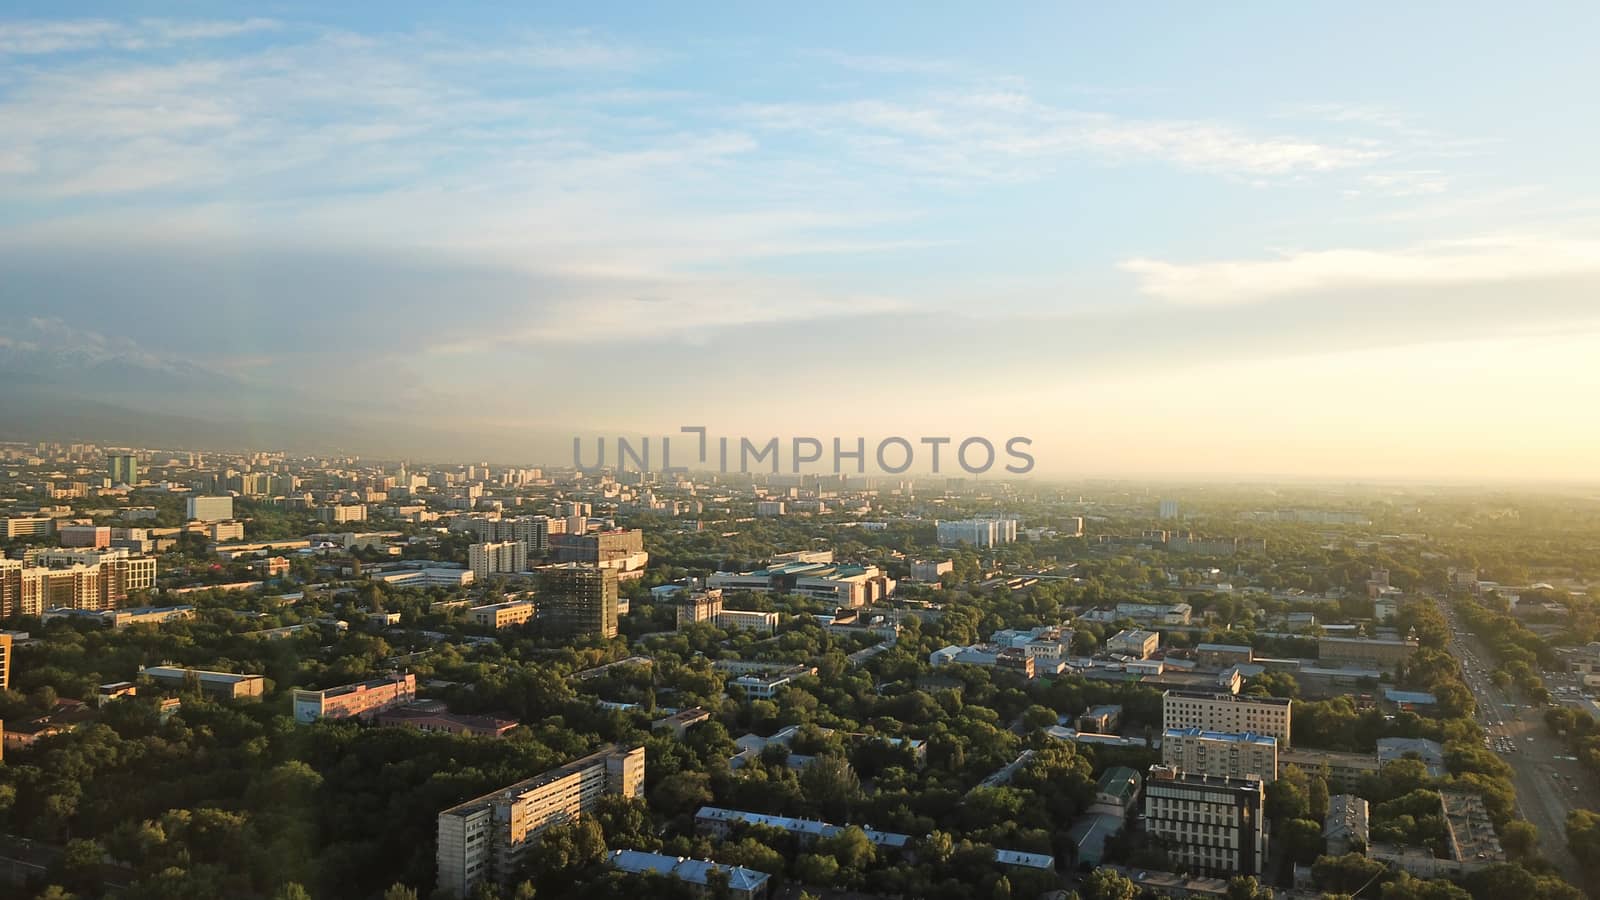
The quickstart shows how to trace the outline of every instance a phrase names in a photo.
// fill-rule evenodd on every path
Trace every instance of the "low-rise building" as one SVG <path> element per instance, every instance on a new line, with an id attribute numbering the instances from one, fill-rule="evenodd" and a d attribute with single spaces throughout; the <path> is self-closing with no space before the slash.
<path id="1" fill-rule="evenodd" d="M 320 690 L 294 690 L 293 695 L 293 715 L 296 723 L 307 724 L 323 719 L 369 718 L 388 708 L 413 701 L 416 696 L 416 684 L 414 675 L 408 673 Z"/>
<path id="2" fill-rule="evenodd" d="M 609 865 L 619 870 L 636 874 L 655 874 L 689 884 L 696 897 L 710 896 L 714 882 L 720 885 L 718 895 L 736 900 L 763 900 L 767 897 L 768 885 L 771 876 L 766 873 L 740 866 L 727 866 L 708 861 L 635 850 L 618 850 L 610 851 L 606 860 Z"/>
<path id="3" fill-rule="evenodd" d="M 141 667 L 140 674 L 153 680 L 158 686 L 170 690 L 182 690 L 189 686 L 197 687 L 201 692 L 221 699 L 236 700 L 259 700 L 265 692 L 265 679 L 262 675 L 220 672 L 169 666 Z"/>
<path id="4" fill-rule="evenodd" d="M 405 727 L 427 732 L 490 738 L 503 738 L 519 725 L 515 720 L 479 715 L 464 715 L 451 713 L 443 702 L 437 701 L 414 701 L 382 710 L 373 717 L 378 726 Z"/>
<path id="5" fill-rule="evenodd" d="M 500 629 L 522 624 L 532 619 L 535 613 L 535 605 L 527 601 L 510 601 L 469 608 L 468 613 L 469 621 L 481 627 Z"/>
<path id="6" fill-rule="evenodd" d="M 1105 648 L 1108 653 L 1127 656 L 1139 659 L 1147 659 L 1154 655 L 1159 646 L 1159 636 L 1156 632 L 1141 630 L 1123 630 L 1105 641 Z"/>
<path id="7" fill-rule="evenodd" d="M 1323 832 L 1327 855 L 1337 857 L 1353 852 L 1364 853 L 1370 843 L 1369 802 L 1354 794 L 1336 794 L 1329 797 Z"/>
<path id="8" fill-rule="evenodd" d="M 669 731 L 679 740 L 683 739 L 689 728 L 710 720 L 711 714 L 705 709 L 699 707 L 687 708 L 652 722 L 652 731 Z"/>

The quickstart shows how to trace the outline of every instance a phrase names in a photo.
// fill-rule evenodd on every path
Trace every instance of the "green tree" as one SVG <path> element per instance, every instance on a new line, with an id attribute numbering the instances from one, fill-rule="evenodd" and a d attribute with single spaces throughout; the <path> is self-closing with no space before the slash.
<path id="1" fill-rule="evenodd" d="M 1137 885 L 1125 876 L 1113 870 L 1101 868 L 1094 871 L 1084 879 L 1080 887 L 1083 900 L 1135 900 L 1139 892 Z"/>

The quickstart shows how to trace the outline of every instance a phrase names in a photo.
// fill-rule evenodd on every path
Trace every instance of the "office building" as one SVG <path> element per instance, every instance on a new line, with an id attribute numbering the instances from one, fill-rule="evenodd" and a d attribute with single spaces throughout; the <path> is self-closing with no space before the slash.
<path id="1" fill-rule="evenodd" d="M 260 675 L 219 672 L 177 667 L 159 666 L 141 668 L 140 674 L 149 677 L 158 685 L 169 690 L 182 691 L 188 686 L 196 687 L 202 692 L 221 699 L 259 700 L 265 692 L 265 678 Z"/>
<path id="2" fill-rule="evenodd" d="M 1263 818 L 1264 784 L 1260 778 L 1231 778 L 1187 773 L 1163 766 L 1153 766 L 1144 784 L 1144 808 L 1146 832 L 1166 840 L 1169 853 L 1189 870 L 1219 877 L 1260 874 L 1266 859 L 1267 840 Z"/>
<path id="3" fill-rule="evenodd" d="M 191 496 L 186 499 L 186 519 L 207 522 L 227 520 L 234 518 L 233 509 L 233 498 L 229 496 Z"/>
<path id="4" fill-rule="evenodd" d="M 481 627 L 499 629 L 520 625 L 532 619 L 535 614 L 535 604 L 527 601 L 512 601 L 473 607 L 469 609 L 468 616 L 472 623 Z"/>
<path id="5" fill-rule="evenodd" d="M 37 516 L 35 517 L 12 517 L 5 519 L 5 538 L 12 539 L 23 537 L 38 537 L 47 536 L 55 533 L 56 523 L 55 518 Z"/>
<path id="6" fill-rule="evenodd" d="M 642 796 L 645 768 L 645 749 L 614 746 L 444 810 L 437 817 L 437 887 L 456 899 L 468 896 L 480 881 L 505 885 L 518 870 L 523 855 L 530 843 L 548 828 L 594 812 L 603 796 L 612 795 L 634 798 Z"/>
<path id="7" fill-rule="evenodd" d="M 112 485 L 135 485 L 139 483 L 139 469 L 136 456 L 129 454 L 108 455 L 107 468 L 108 477 Z"/>
<path id="8" fill-rule="evenodd" d="M 705 591 L 694 591 L 680 597 L 676 604 L 676 624 L 679 629 L 702 622 L 714 622 L 723 609 L 722 591 L 718 588 Z"/>
<path id="9" fill-rule="evenodd" d="M 554 633 L 608 639 L 617 637 L 618 587 L 617 572 L 611 569 L 575 563 L 542 567 L 544 590 L 540 597 L 540 622 Z"/>
<path id="10" fill-rule="evenodd" d="M 1162 764 L 1190 773 L 1238 778 L 1252 776 L 1272 782 L 1278 777 L 1278 751 L 1276 739 L 1269 736 L 1247 733 L 1212 732 L 1193 727 L 1166 729 L 1162 742 Z"/>
<path id="11" fill-rule="evenodd" d="M 62 547 L 67 548 L 109 548 L 111 544 L 111 528 L 107 526 L 81 525 L 63 525 L 58 528 L 58 533 Z"/>
<path id="12" fill-rule="evenodd" d="M 134 625 L 161 625 L 169 622 L 192 619 L 195 615 L 195 607 L 186 605 L 163 607 L 142 607 L 96 610 L 61 608 L 46 608 L 41 617 L 44 622 L 60 619 L 89 621 L 118 630 Z"/>
<path id="13" fill-rule="evenodd" d="M 343 719 L 350 718 L 369 719 L 378 712 L 415 699 L 416 691 L 415 676 L 408 673 L 320 690 L 294 690 L 293 695 L 293 717 L 297 723 L 308 724 L 321 719 Z"/>
<path id="14" fill-rule="evenodd" d="M 528 569 L 526 545 L 515 541 L 501 541 L 471 544 L 468 551 L 469 567 L 473 573 L 475 581 L 482 582 L 493 575 L 524 572 Z"/>
<path id="15" fill-rule="evenodd" d="M 1163 728 L 1167 730 L 1195 728 L 1213 732 L 1250 733 L 1274 737 L 1280 749 L 1290 746 L 1290 700 L 1286 698 L 1241 696 L 1230 693 L 1172 689 L 1163 693 Z"/>

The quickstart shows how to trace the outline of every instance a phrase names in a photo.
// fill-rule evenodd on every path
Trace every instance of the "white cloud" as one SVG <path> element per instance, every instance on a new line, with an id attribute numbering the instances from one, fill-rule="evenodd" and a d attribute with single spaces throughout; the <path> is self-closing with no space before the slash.
<path id="1" fill-rule="evenodd" d="M 23 21 L 0 23 L 0 55 L 39 55 L 109 49 L 140 50 L 186 42 L 222 39 L 280 28 L 280 23 L 263 17 L 232 21 L 181 21 L 150 19 L 127 23 L 104 20 L 50 21 Z"/>
<path id="2" fill-rule="evenodd" d="M 1427 243 L 1399 250 L 1340 249 L 1284 252 L 1273 258 L 1184 264 L 1135 257 L 1120 264 L 1120 268 L 1136 276 L 1142 293 L 1171 303 L 1189 305 L 1223 305 L 1254 302 L 1276 297 L 1342 289 L 1390 286 L 1441 286 L 1521 281 L 1579 276 L 1600 276 L 1600 240 L 1553 236 L 1513 235 Z"/>
<path id="3" fill-rule="evenodd" d="M 1218 122 L 1134 118 L 1064 108 L 1043 103 L 1023 91 L 977 91 L 933 94 L 916 101 L 863 100 L 834 103 L 751 104 L 736 111 L 757 129 L 808 133 L 830 139 L 866 159 L 936 175 L 988 180 L 1035 177 L 1048 167 L 1076 156 L 1108 161 L 1137 160 L 1163 162 L 1190 169 L 1246 176 L 1284 176 L 1360 167 L 1386 157 L 1387 150 L 1374 141 L 1329 142 L 1287 135 L 1260 135 Z"/>

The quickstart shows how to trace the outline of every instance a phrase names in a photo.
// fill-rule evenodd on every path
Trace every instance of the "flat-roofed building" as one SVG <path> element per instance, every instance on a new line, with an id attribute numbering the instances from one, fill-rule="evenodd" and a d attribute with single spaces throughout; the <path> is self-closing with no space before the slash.
<path id="1" fill-rule="evenodd" d="M 40 537 L 55 534 L 56 522 L 54 518 L 41 516 L 25 517 L 12 517 L 4 519 L 5 527 L 5 536 L 9 539 L 21 537 Z"/>
<path id="2" fill-rule="evenodd" d="M 1322 636 L 1318 638 L 1318 657 L 1320 662 L 1369 663 L 1389 671 L 1407 660 L 1419 648 L 1416 639 L 1345 637 Z"/>
<path id="3" fill-rule="evenodd" d="M 265 692 L 265 678 L 260 675 L 220 672 L 169 666 L 143 667 L 139 673 L 150 678 L 162 687 L 171 690 L 181 690 L 191 683 L 204 693 L 223 699 L 259 700 Z"/>
<path id="4" fill-rule="evenodd" d="M 1147 659 L 1154 655 L 1159 646 L 1159 634 L 1153 631 L 1125 629 L 1105 641 L 1105 648 L 1108 653 L 1133 657 L 1137 659 Z"/>
<path id="5" fill-rule="evenodd" d="M 1376 754 L 1287 748 L 1280 748 L 1279 757 L 1280 772 L 1290 766 L 1294 766 L 1309 775 L 1321 776 L 1332 790 L 1352 792 L 1359 788 L 1362 780 L 1368 776 L 1378 774 L 1381 764 Z"/>
<path id="6" fill-rule="evenodd" d="M 1351 794 L 1334 794 L 1328 798 L 1327 813 L 1325 817 L 1323 834 L 1328 855 L 1339 857 L 1351 852 L 1365 852 L 1370 843 L 1369 805 L 1367 800 Z"/>
<path id="7" fill-rule="evenodd" d="M 297 723 L 308 724 L 323 719 L 369 718 L 387 708 L 414 700 L 416 695 L 415 676 L 408 673 L 320 690 L 306 690 L 298 689 L 293 692 L 293 717 Z"/>
<path id="8" fill-rule="evenodd" d="M 58 534 L 62 546 L 72 548 L 109 548 L 111 544 L 111 528 L 107 526 L 81 525 L 63 525 L 58 528 Z"/>
<path id="9" fill-rule="evenodd" d="M 1290 700 L 1286 698 L 1242 696 L 1224 692 L 1180 690 L 1174 689 L 1163 693 L 1163 729 L 1199 728 L 1206 731 L 1262 734 L 1275 738 L 1280 748 L 1291 745 Z"/>
<path id="10" fill-rule="evenodd" d="M 476 581 L 481 582 L 496 574 L 511 574 L 526 571 L 528 567 L 527 545 L 517 541 L 500 541 L 471 544 L 468 549 L 469 567 Z"/>
<path id="11" fill-rule="evenodd" d="M 593 813 L 605 795 L 635 798 L 642 796 L 645 770 L 645 748 L 613 746 L 541 774 L 456 805 L 438 813 L 436 851 L 438 889 L 456 898 L 468 896 L 480 881 L 505 885 L 518 870 L 527 847 L 550 827 Z"/>
<path id="12" fill-rule="evenodd" d="M 555 633 L 578 637 L 587 636 L 611 639 L 617 636 L 618 600 L 618 576 L 616 570 L 576 563 L 541 567 L 544 591 L 540 596 L 540 621 Z"/>
<path id="13" fill-rule="evenodd" d="M 519 625 L 531 620 L 535 614 L 535 604 L 525 601 L 511 601 L 474 607 L 468 610 L 469 619 L 473 624 L 483 627 L 498 629 Z"/>
<path id="14" fill-rule="evenodd" d="M 1152 767 L 1144 784 L 1144 819 L 1147 832 L 1167 841 L 1169 854 L 1191 871 L 1220 876 L 1259 874 L 1265 862 L 1267 841 L 1263 817 L 1264 781 L 1253 777 L 1243 779 L 1186 773 L 1164 766 Z"/>
<path id="15" fill-rule="evenodd" d="M 707 587 L 749 592 L 792 594 L 829 602 L 839 607 L 854 608 L 871 605 L 893 596 L 896 583 L 875 565 L 855 565 L 830 562 L 797 562 L 776 563 L 764 569 L 744 573 L 721 572 L 712 574 L 707 580 Z"/>
<path id="16" fill-rule="evenodd" d="M 717 628 L 727 631 L 736 630 L 747 630 L 770 634 L 775 631 L 778 621 L 778 613 L 746 610 L 733 610 L 723 609 L 713 618 Z"/>
<path id="17" fill-rule="evenodd" d="M 1201 643 L 1195 647 L 1197 664 L 1201 667 L 1218 671 L 1242 664 L 1249 664 L 1253 662 L 1253 649 L 1247 645 L 1232 645 L 1209 643 Z"/>
<path id="18" fill-rule="evenodd" d="M 229 496 L 191 496 L 186 499 L 186 519 L 204 522 L 211 522 L 233 519 L 233 498 Z"/>
<path id="19" fill-rule="evenodd" d="M 721 589 L 688 592 L 678 598 L 676 605 L 676 622 L 678 628 L 703 622 L 715 622 L 717 615 L 721 613 L 723 608 L 723 598 Z"/>
<path id="20" fill-rule="evenodd" d="M 375 715 L 373 720 L 378 726 L 406 727 L 425 732 L 492 738 L 503 738 L 519 725 L 518 721 L 483 715 L 464 715 L 450 712 L 444 703 L 439 701 L 414 701 L 382 710 Z"/>
<path id="21" fill-rule="evenodd" d="M 1242 778 L 1254 776 L 1267 782 L 1278 778 L 1278 751 L 1276 738 L 1252 733 L 1209 732 L 1196 727 L 1166 729 L 1162 741 L 1162 761 L 1164 765 L 1191 773 Z"/>

